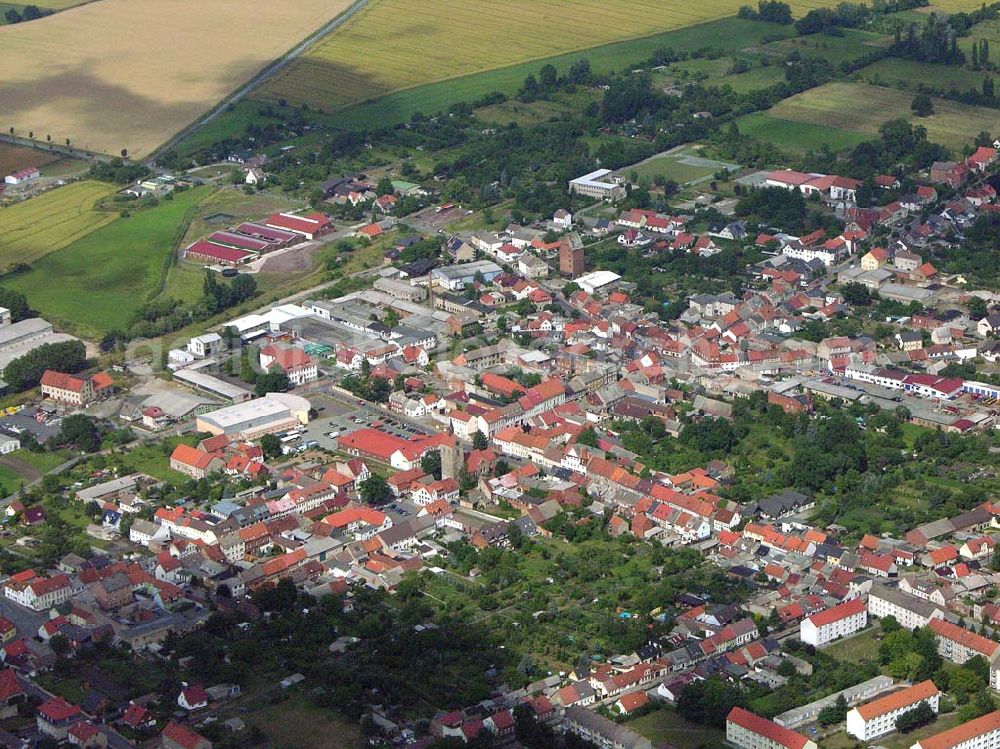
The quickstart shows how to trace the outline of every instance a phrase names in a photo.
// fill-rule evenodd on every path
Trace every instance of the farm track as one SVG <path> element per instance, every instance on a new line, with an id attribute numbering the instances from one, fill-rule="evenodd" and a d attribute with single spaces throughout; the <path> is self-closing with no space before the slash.
<path id="1" fill-rule="evenodd" d="M 356 0 L 356 2 L 283 56 L 269 65 L 236 91 L 203 116 L 177 134 L 150 154 L 146 162 L 152 164 L 156 156 L 169 150 L 196 131 L 219 116 L 230 107 L 245 97 L 318 43 L 365 7 L 371 0 Z"/>

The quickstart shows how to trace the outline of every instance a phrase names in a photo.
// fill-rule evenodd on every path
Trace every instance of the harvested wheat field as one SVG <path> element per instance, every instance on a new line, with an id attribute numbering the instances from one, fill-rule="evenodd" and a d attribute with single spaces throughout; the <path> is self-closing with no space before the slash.
<path id="1" fill-rule="evenodd" d="M 345 9 L 350 0 L 169 0 L 102 0 L 27 23 L 0 27 L 3 72 L 0 78 L 0 129 L 51 137 L 57 143 L 69 138 L 75 146 L 115 155 L 125 148 L 132 157 L 150 152 Z"/>
<path id="2" fill-rule="evenodd" d="M 536 0 L 375 0 L 341 27 L 273 78 L 255 94 L 255 98 L 307 103 L 315 107 L 336 108 L 426 83 L 565 53 L 617 41 L 649 35 L 734 15 L 745 0 Z M 829 0 L 790 0 L 795 13 L 801 15 L 813 8 L 829 6 Z"/>

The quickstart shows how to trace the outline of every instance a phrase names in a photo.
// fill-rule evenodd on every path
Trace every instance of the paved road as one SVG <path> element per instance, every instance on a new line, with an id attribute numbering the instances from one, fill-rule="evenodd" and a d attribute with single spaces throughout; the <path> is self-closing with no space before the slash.
<path id="1" fill-rule="evenodd" d="M 249 81 L 207 113 L 169 140 L 150 155 L 147 161 L 151 165 L 157 155 L 174 148 L 179 142 L 219 116 L 293 61 L 339 27 L 367 5 L 370 0 L 356 0 L 351 6 L 301 42 L 281 58 L 268 65 Z"/>
<path id="2" fill-rule="evenodd" d="M 35 637 L 39 627 L 49 619 L 48 612 L 35 612 L 16 604 L 0 594 L 0 613 L 15 625 L 19 635 L 27 637 Z"/>

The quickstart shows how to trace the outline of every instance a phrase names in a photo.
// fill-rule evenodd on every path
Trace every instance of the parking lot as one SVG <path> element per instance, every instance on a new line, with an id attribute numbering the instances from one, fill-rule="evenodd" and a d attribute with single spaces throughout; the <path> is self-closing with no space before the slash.
<path id="1" fill-rule="evenodd" d="M 422 435 L 430 434 L 435 431 L 431 426 L 387 411 L 359 399 L 349 402 L 346 397 L 314 392 L 306 394 L 310 401 L 319 412 L 319 416 L 308 424 L 299 440 L 292 442 L 290 446 L 298 446 L 314 441 L 323 449 L 334 451 L 336 447 L 336 439 L 341 435 L 363 428 L 376 428 L 404 439 L 409 439 Z"/>

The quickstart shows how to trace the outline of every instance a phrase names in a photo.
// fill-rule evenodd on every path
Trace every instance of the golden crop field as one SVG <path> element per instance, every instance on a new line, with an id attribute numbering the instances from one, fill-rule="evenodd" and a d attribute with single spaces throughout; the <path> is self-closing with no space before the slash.
<path id="1" fill-rule="evenodd" d="M 113 193 L 114 187 L 108 184 L 92 181 L 83 181 L 56 188 L 24 202 L 0 210 L 0 226 L 4 227 L 0 235 L 0 265 L 6 267 L 14 263 L 31 263 L 56 250 L 60 249 L 115 220 L 117 213 L 94 211 L 95 202 Z"/>
<path id="2" fill-rule="evenodd" d="M 90 2 L 96 2 L 100 0 L 35 0 L 32 4 L 36 5 L 40 8 L 49 9 L 56 11 L 60 11 L 83 4 Z"/>
<path id="3" fill-rule="evenodd" d="M 132 157 L 147 154 L 346 8 L 350 0 L 296 0 L 289 2 L 258 0 L 100 0 L 35 21 L 0 27 L 0 45 L 3 61 L 0 77 L 0 129 L 51 137 L 59 144 L 69 137 L 74 145 L 95 151 L 118 154 L 124 147 Z"/>
<path id="4" fill-rule="evenodd" d="M 254 95 L 259 98 L 304 101 L 315 107 L 334 108 L 429 82 L 551 56 L 621 40 L 662 32 L 732 15 L 746 0 L 691 0 L 668 2 L 661 0 L 509 0 L 373 0 L 369 6 L 271 80 Z M 802 12 L 829 4 L 829 0 L 791 0 L 794 11 Z"/>

